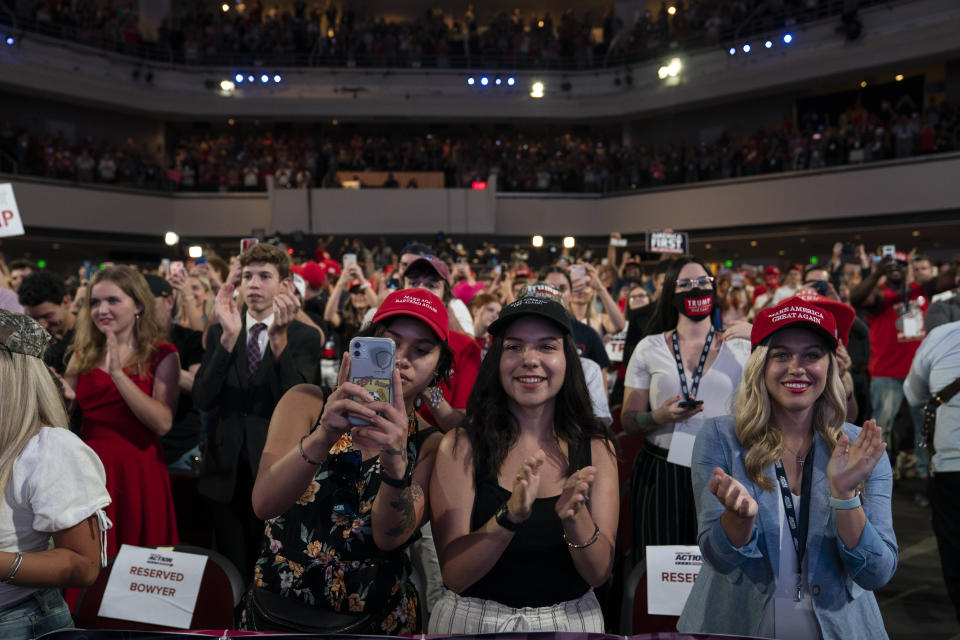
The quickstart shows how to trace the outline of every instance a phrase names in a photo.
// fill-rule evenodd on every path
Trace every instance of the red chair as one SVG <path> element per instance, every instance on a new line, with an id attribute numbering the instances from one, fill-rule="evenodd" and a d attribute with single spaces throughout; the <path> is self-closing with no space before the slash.
<path id="1" fill-rule="evenodd" d="M 189 629 L 232 629 L 234 625 L 234 609 L 244 594 L 245 584 L 237 569 L 227 558 L 216 552 L 198 547 L 182 546 L 173 548 L 177 551 L 208 556 Z M 98 613 L 115 558 L 111 558 L 93 585 L 83 590 L 74 613 L 75 625 L 82 629 L 111 629 L 169 631 L 177 628 L 103 617 Z"/>
<path id="2" fill-rule="evenodd" d="M 622 405 L 618 405 L 610 407 L 611 416 L 613 421 L 610 426 L 611 431 L 615 434 L 619 434 L 623 432 L 623 429 L 621 419 Z"/>
<path id="3" fill-rule="evenodd" d="M 628 636 L 640 634 L 662 632 L 676 632 L 677 616 L 655 615 L 649 614 L 647 610 L 647 590 L 645 561 L 640 561 L 633 569 L 629 575 L 624 586 L 620 618 L 620 625 L 619 633 Z"/>

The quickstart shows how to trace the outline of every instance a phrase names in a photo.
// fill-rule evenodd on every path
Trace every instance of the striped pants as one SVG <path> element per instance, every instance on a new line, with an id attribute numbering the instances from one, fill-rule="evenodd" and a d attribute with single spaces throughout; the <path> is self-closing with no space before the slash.
<path id="1" fill-rule="evenodd" d="M 460 596 L 447 589 L 436 604 L 428 624 L 428 634 L 473 634 L 503 632 L 551 631 L 598 633 L 604 632 L 604 618 L 598 601 L 591 588 L 580 598 L 545 607 L 510 608 L 495 601 Z"/>
<path id="2" fill-rule="evenodd" d="M 630 485 L 632 516 L 632 557 L 634 565 L 645 557 L 645 545 L 697 545 L 697 521 L 690 468 L 666 462 L 669 451 L 646 442 L 636 457 Z"/>

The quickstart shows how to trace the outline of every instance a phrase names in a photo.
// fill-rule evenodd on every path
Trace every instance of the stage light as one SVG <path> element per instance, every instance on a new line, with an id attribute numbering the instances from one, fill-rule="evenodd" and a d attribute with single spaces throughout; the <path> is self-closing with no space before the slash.
<path id="1" fill-rule="evenodd" d="M 248 75 L 247 77 L 247 81 L 252 83 L 253 82 L 255 81 L 255 76 L 251 75 Z"/>
<path id="2" fill-rule="evenodd" d="M 864 80 L 860 82 L 860 87 L 862 88 L 866 88 L 868 83 Z"/>
<path id="3" fill-rule="evenodd" d="M 235 90 L 235 86 L 234 81 L 226 80 L 222 80 L 220 83 L 220 88 L 222 92 L 229 93 Z"/>
<path id="4" fill-rule="evenodd" d="M 731 47 L 728 51 L 728 52 L 730 56 L 734 56 L 736 53 L 736 49 L 735 47 Z"/>
<path id="5" fill-rule="evenodd" d="M 793 40 L 793 35 L 789 33 L 785 33 L 783 37 L 783 42 L 786 44 L 791 44 Z"/>
<path id="6" fill-rule="evenodd" d="M 542 82 L 536 82 L 531 85 L 531 89 L 530 96 L 533 98 L 540 98 L 544 97 L 545 87 Z"/>
<path id="7" fill-rule="evenodd" d="M 179 243 L 179 236 L 176 232 L 172 231 L 167 231 L 164 237 L 164 241 L 167 246 L 173 246 Z"/>
<path id="8" fill-rule="evenodd" d="M 512 76 L 511 76 L 507 78 L 507 85 L 513 87 L 511 86 L 515 86 L 516 82 L 516 78 Z"/>
<path id="9" fill-rule="evenodd" d="M 667 78 L 669 73 L 668 68 L 665 66 L 660 66 L 658 70 L 658 77 L 662 80 Z"/>
<path id="10" fill-rule="evenodd" d="M 5 41 L 8 46 L 13 46 L 15 43 L 15 38 L 11 36 L 8 36 Z"/>
<path id="11" fill-rule="evenodd" d="M 235 83 L 237 84 L 241 84 L 244 82 L 244 78 L 243 74 L 237 73 L 234 77 Z"/>
<path id="12" fill-rule="evenodd" d="M 230 10 L 229 4 L 225 3 L 224 2 L 221 6 L 222 12 L 226 13 Z"/>
<path id="13" fill-rule="evenodd" d="M 47 265 L 46 261 L 42 259 L 36 261 L 37 266 L 41 269 L 45 269 Z"/>
<path id="14" fill-rule="evenodd" d="M 820 262 L 818 256 L 810 256 L 809 260 L 810 264 L 816 265 Z"/>
<path id="15" fill-rule="evenodd" d="M 536 248 L 542 247 L 544 241 L 543 236 L 539 235 L 534 235 L 532 239 L 532 246 Z"/>
<path id="16" fill-rule="evenodd" d="M 769 49 L 772 48 L 773 43 L 770 40 L 766 40 L 764 44 L 765 48 Z"/>
<path id="17" fill-rule="evenodd" d="M 268 83 L 269 81 L 269 76 L 266 74 L 262 74 L 260 78 L 261 82 L 264 84 Z"/>
<path id="18" fill-rule="evenodd" d="M 480 84 L 483 86 L 488 86 L 489 82 L 489 78 L 483 75 L 480 79 Z"/>
<path id="19" fill-rule="evenodd" d="M 745 53 L 749 53 L 751 51 L 751 47 L 750 44 L 744 44 L 742 47 L 742 51 Z"/>
<path id="20" fill-rule="evenodd" d="M 475 78 L 471 76 L 467 78 L 467 82 L 468 86 L 474 86 L 476 82 Z"/>
<path id="21" fill-rule="evenodd" d="M 282 80 L 282 76 L 278 74 L 277 74 L 273 76 L 274 83 L 279 84 Z"/>
<path id="22" fill-rule="evenodd" d="M 568 249 L 571 249 L 575 247 L 575 238 L 572 236 L 565 236 L 563 239 L 563 246 Z"/>
<path id="23" fill-rule="evenodd" d="M 667 72 L 670 77 L 676 77 L 682 69 L 682 64 L 679 58 L 673 58 L 667 67 Z"/>
<path id="24" fill-rule="evenodd" d="M 904 75 L 902 74 L 897 74 L 895 77 L 895 81 L 900 82 L 902 82 L 904 79 Z"/>
<path id="25" fill-rule="evenodd" d="M 675 15 L 677 12 L 677 10 L 675 6 L 671 6 L 667 8 L 667 13 L 671 16 Z"/>
<path id="26" fill-rule="evenodd" d="M 724 264 L 726 268 L 732 268 L 733 266 L 733 261 L 729 259 L 727 260 L 726 260 Z"/>
<path id="27" fill-rule="evenodd" d="M 500 77 L 496 77 L 498 78 L 495 78 L 495 85 L 499 86 L 502 84 L 502 80 Z"/>
<path id="28" fill-rule="evenodd" d="M 188 248 L 188 256 L 193 259 L 201 258 L 203 255 L 203 247 L 199 245 L 193 245 Z"/>

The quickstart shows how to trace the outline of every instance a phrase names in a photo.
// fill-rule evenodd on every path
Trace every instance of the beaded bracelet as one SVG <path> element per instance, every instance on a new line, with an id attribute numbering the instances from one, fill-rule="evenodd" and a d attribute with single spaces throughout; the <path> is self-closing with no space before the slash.
<path id="1" fill-rule="evenodd" d="M 563 537 L 567 545 L 572 549 L 583 549 L 588 547 L 595 543 L 599 538 L 600 532 L 599 527 L 595 522 L 595 530 L 592 537 L 586 542 L 582 544 L 572 543 L 564 530 Z"/>
<path id="2" fill-rule="evenodd" d="M 306 462 L 314 466 L 319 466 L 323 463 L 314 461 L 307 456 L 304 451 L 303 446 L 303 441 L 311 434 L 305 434 L 300 440 L 298 444 L 298 449 L 301 456 Z"/>

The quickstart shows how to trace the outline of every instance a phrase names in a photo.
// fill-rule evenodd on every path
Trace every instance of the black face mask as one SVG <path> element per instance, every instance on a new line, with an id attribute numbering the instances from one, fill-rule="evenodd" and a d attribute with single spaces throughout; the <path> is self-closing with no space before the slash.
<path id="1" fill-rule="evenodd" d="M 695 321 L 699 321 L 709 317 L 712 310 L 713 290 L 697 288 L 688 291 L 675 293 L 672 300 L 672 303 L 679 313 Z"/>

